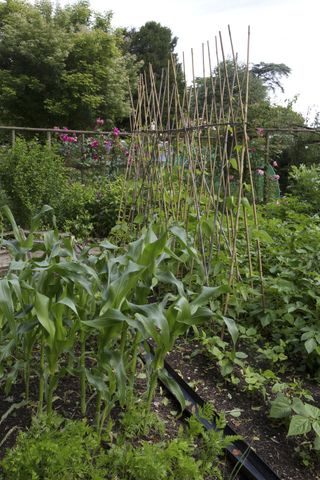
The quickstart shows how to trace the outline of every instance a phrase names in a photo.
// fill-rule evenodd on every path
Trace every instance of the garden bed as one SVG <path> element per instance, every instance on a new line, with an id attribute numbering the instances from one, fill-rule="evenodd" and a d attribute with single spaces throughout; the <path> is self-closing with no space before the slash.
<path id="1" fill-rule="evenodd" d="M 254 450 L 278 475 L 281 480 L 299 480 L 309 478 L 315 480 L 320 479 L 319 472 L 320 462 L 314 451 L 309 467 L 304 465 L 297 452 L 301 438 L 286 438 L 287 429 L 268 418 L 269 411 L 260 393 L 248 393 L 241 391 L 241 384 L 233 385 L 224 383 L 214 361 L 210 361 L 203 352 L 193 356 L 194 351 L 200 347 L 196 341 L 188 340 L 179 340 L 175 350 L 168 355 L 169 364 L 178 371 L 186 382 L 190 384 L 205 401 L 212 402 L 217 412 L 226 412 L 227 421 L 238 434 L 242 435 L 244 439 Z M 311 390 L 316 400 L 320 400 L 320 389 L 310 382 L 306 387 Z M 240 415 L 235 418 L 233 414 L 239 410 Z"/>

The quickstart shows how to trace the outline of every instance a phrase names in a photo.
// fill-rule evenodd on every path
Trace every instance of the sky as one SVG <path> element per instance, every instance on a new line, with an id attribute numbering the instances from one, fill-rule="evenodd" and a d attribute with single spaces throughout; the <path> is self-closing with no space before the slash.
<path id="1" fill-rule="evenodd" d="M 202 76 L 202 43 L 207 51 L 207 42 L 209 42 L 212 60 L 215 56 L 215 38 L 221 30 L 226 56 L 231 55 L 228 31 L 228 25 L 230 25 L 234 47 L 241 62 L 246 60 L 248 26 L 250 26 L 250 39 L 249 58 L 251 63 L 267 62 L 287 64 L 292 70 L 290 77 L 283 81 L 285 94 L 279 93 L 271 99 L 282 105 L 298 96 L 293 108 L 301 113 L 311 121 L 316 111 L 320 111 L 320 62 L 318 58 L 319 36 L 320 0 L 161 0 L 157 2 L 150 0 L 119 0 L 112 2 L 101 0 L 91 0 L 90 4 L 93 9 L 99 11 L 113 11 L 112 27 L 140 27 L 148 21 L 154 20 L 171 29 L 174 36 L 178 36 L 177 52 L 182 62 L 182 51 L 185 57 L 187 74 L 191 79 L 191 48 L 194 53 L 195 75 Z M 60 6 L 74 1 L 59 0 Z M 206 65 L 207 73 L 210 68 Z"/>

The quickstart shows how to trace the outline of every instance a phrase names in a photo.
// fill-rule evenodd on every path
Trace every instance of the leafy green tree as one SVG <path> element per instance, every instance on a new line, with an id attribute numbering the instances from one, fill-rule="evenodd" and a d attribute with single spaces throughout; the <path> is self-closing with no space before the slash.
<path id="1" fill-rule="evenodd" d="M 154 72 L 157 76 L 161 76 L 162 69 L 167 69 L 169 60 L 170 62 L 172 53 L 175 59 L 178 57 L 173 53 L 177 44 L 178 38 L 172 36 L 172 31 L 168 28 L 154 21 L 149 21 L 138 30 L 133 29 L 127 32 L 128 47 L 128 51 L 136 56 L 137 60 L 143 62 L 143 66 L 141 67 L 141 71 L 148 68 L 149 64 L 151 64 Z"/>
<path id="2" fill-rule="evenodd" d="M 213 79 L 208 77 L 204 79 L 200 77 L 196 79 L 195 84 L 190 88 L 192 99 L 192 108 L 195 108 L 195 94 L 198 98 L 198 108 L 200 116 L 202 115 L 206 102 L 209 106 L 209 111 L 215 100 L 218 111 L 223 103 L 223 110 L 228 112 L 230 99 L 229 88 L 232 93 L 232 100 L 233 106 L 237 106 L 239 103 L 240 90 L 243 101 L 245 97 L 247 74 L 247 66 L 241 63 L 237 65 L 237 75 L 236 75 L 233 61 L 227 60 L 225 66 L 222 62 L 213 70 Z M 268 110 L 267 116 L 273 116 L 270 112 L 272 109 L 268 94 L 269 90 L 273 91 L 277 88 L 283 89 L 280 80 L 282 76 L 287 77 L 291 72 L 290 68 L 283 64 L 266 63 L 262 62 L 252 66 L 249 70 L 249 82 L 248 101 L 251 110 L 253 106 L 254 115 L 251 115 L 251 119 L 257 120 L 257 110 L 261 106 L 263 111 Z M 296 116 L 294 121 L 301 124 L 301 118 Z M 289 113 L 290 109 L 286 110 L 283 111 Z M 277 118 L 279 112 L 275 115 Z"/>
<path id="3" fill-rule="evenodd" d="M 291 74 L 291 70 L 287 65 L 280 63 L 282 64 L 269 63 L 261 62 L 258 64 L 254 64 L 251 69 L 251 73 L 257 78 L 261 79 L 264 85 L 269 89 L 275 91 L 278 87 L 283 93 L 284 91 L 283 87 L 280 81 L 281 77 L 287 77 Z"/>
<path id="4" fill-rule="evenodd" d="M 97 116 L 105 117 L 111 125 L 115 120 L 128 114 L 129 108 L 127 93 L 128 64 L 132 75 L 135 67 L 123 57 L 117 43 L 117 36 L 111 31 L 111 13 L 97 14 L 91 11 L 87 0 L 81 0 L 76 4 L 54 9 L 50 0 L 42 0 L 33 5 L 21 0 L 7 0 L 0 6 L 0 118 L 3 123 L 33 126 L 52 126 L 53 124 L 68 125 L 74 128 L 91 126 Z"/>
<path id="5" fill-rule="evenodd" d="M 160 24 L 154 21 L 149 21 L 138 30 L 134 29 L 129 30 L 125 29 L 123 31 L 124 42 L 123 47 L 125 51 L 135 56 L 139 64 L 140 73 L 146 72 L 146 78 L 149 79 L 149 65 L 151 65 L 154 75 L 157 89 L 162 85 L 163 91 L 166 87 L 166 81 L 161 82 L 161 78 L 164 78 L 164 74 L 169 71 L 170 90 L 174 83 L 173 64 L 177 80 L 178 90 L 181 94 L 185 84 L 181 63 L 179 63 L 177 55 L 174 51 L 177 44 L 178 38 L 173 36 L 171 29 Z"/>

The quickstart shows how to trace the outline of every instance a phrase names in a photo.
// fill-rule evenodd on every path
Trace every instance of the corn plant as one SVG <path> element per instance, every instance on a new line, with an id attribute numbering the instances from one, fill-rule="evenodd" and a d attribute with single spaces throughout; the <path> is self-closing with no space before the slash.
<path id="1" fill-rule="evenodd" d="M 71 373 L 79 378 L 82 416 L 86 415 L 89 390 L 94 392 L 96 399 L 96 426 L 100 434 L 113 407 L 118 401 L 121 407 L 130 406 L 133 397 L 137 360 L 140 350 L 140 344 L 151 338 L 155 346 L 155 356 L 148 366 L 147 409 L 151 405 L 158 376 L 161 376 L 165 355 L 172 349 L 177 338 L 191 327 L 210 320 L 214 314 L 207 306 L 211 298 L 223 292 L 220 287 L 204 287 L 197 292 L 189 291 L 176 273 L 182 263 L 185 269 L 191 261 L 200 263 L 198 251 L 188 241 L 186 233 L 179 227 L 174 226 L 167 230 L 160 227 L 156 235 L 152 226 L 144 230 L 140 238 L 128 245 L 127 249 L 119 253 L 116 247 L 106 240 L 95 246 L 95 254 L 89 247 L 79 251 L 69 237 L 60 237 L 55 227 L 39 236 L 35 234 L 41 215 L 48 214 L 50 207 L 45 207 L 33 220 L 31 232 L 26 237 L 18 227 L 7 207 L 5 213 L 12 224 L 14 239 L 5 243 L 13 258 L 8 274 L 0 282 L 0 319 L 1 323 L 0 358 L 2 367 L 6 372 L 6 386 L 7 392 L 17 379 L 19 374 L 23 375 L 27 400 L 29 396 L 29 382 L 31 372 L 36 373 L 38 380 L 38 413 L 42 412 L 45 402 L 48 415 L 53 411 L 54 392 L 62 377 Z M 156 295 L 159 302 L 153 302 Z"/>

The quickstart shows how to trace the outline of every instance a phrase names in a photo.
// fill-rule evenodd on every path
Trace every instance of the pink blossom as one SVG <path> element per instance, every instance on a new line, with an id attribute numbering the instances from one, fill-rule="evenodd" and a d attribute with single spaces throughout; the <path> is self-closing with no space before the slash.
<path id="1" fill-rule="evenodd" d="M 97 153 L 93 153 L 92 157 L 95 161 L 96 160 L 98 159 L 98 154 Z"/>
<path id="2" fill-rule="evenodd" d="M 92 148 L 98 148 L 99 144 L 99 141 L 95 139 L 96 140 L 91 141 L 90 146 Z"/>
<path id="3" fill-rule="evenodd" d="M 273 167 L 277 168 L 278 166 L 278 165 L 277 161 L 273 161 L 272 164 Z"/>
<path id="4" fill-rule="evenodd" d="M 235 180 L 233 179 L 235 178 L 234 175 L 229 175 L 228 177 L 229 181 Z"/>
<path id="5" fill-rule="evenodd" d="M 133 162 L 132 158 L 129 156 L 128 159 L 127 164 L 130 166 Z"/>
<path id="6" fill-rule="evenodd" d="M 104 120 L 102 118 L 98 117 L 96 120 L 96 124 L 99 126 L 105 125 L 103 124 L 105 123 Z"/>
<path id="7" fill-rule="evenodd" d="M 116 126 L 113 131 L 114 136 L 118 137 L 120 133 L 120 131 Z"/>
<path id="8" fill-rule="evenodd" d="M 280 175 L 276 175 L 278 174 L 272 176 L 274 177 L 271 177 L 275 180 L 279 180 L 280 179 Z"/>
<path id="9" fill-rule="evenodd" d="M 257 134 L 259 137 L 263 137 L 264 135 L 264 129 L 262 128 L 257 128 L 256 130 Z"/>
<path id="10" fill-rule="evenodd" d="M 53 129 L 56 130 L 60 130 L 60 127 L 56 126 L 54 126 Z"/>
<path id="11" fill-rule="evenodd" d="M 264 170 L 260 168 L 259 167 L 256 171 L 257 174 L 261 176 L 265 175 L 264 174 Z"/>

